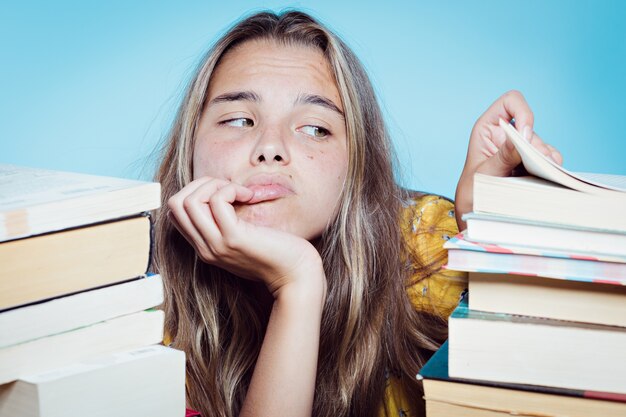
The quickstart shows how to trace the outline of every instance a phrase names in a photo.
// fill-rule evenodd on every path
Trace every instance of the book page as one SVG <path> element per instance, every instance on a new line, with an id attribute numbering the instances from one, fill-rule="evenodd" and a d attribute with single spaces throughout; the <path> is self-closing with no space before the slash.
<path id="1" fill-rule="evenodd" d="M 622 192 L 626 192 L 626 176 L 602 174 L 578 174 L 567 170 L 544 155 L 535 148 L 523 138 L 519 132 L 510 124 L 500 118 L 500 126 L 504 129 L 507 136 L 513 143 L 522 158 L 523 164 L 527 171 L 534 175 L 579 191 L 594 194 L 602 194 L 611 193 L 617 191 Z"/>
<path id="2" fill-rule="evenodd" d="M 48 170 L 29 168 L 5 164 L 0 164 L 0 213 L 42 203 L 67 199 L 82 195 L 86 195 L 104 191 L 125 188 L 132 184 L 138 184 L 138 181 L 108 177 Z"/>
<path id="3" fill-rule="evenodd" d="M 626 176 L 620 175 L 607 174 L 593 173 L 587 173 L 575 172 L 574 175 L 579 178 L 583 179 L 583 180 L 592 184 L 602 184 L 610 188 L 611 188 L 623 191 L 626 190 Z"/>

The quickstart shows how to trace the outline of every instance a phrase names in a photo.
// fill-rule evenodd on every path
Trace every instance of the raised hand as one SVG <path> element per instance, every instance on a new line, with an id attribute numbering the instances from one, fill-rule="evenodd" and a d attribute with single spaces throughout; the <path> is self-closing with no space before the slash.
<path id="1" fill-rule="evenodd" d="M 465 224 L 460 217 L 473 209 L 473 177 L 476 172 L 497 176 L 510 176 L 515 168 L 521 163 L 521 158 L 512 143 L 506 138 L 506 134 L 499 124 L 499 120 L 503 119 L 508 122 L 514 119 L 516 128 L 522 135 L 528 141 L 543 154 L 549 157 L 559 164 L 562 164 L 562 156 L 555 148 L 545 142 L 533 132 L 534 116 L 528 104 L 522 94 L 517 91 L 509 91 L 496 100 L 475 123 L 471 133 L 466 162 L 457 187 L 455 201 L 457 222 L 460 229 L 464 228 Z"/>
<path id="2" fill-rule="evenodd" d="M 203 177 L 193 181 L 168 200 L 172 221 L 179 231 L 195 249 L 199 257 L 205 262 L 215 265 L 243 278 L 262 281 L 275 297 L 286 287 L 295 284 L 299 286 L 321 285 L 325 288 L 325 278 L 318 282 L 320 278 L 324 278 L 321 259 L 319 254 L 312 244 L 305 239 L 276 229 L 254 225 L 239 218 L 235 210 L 235 205 L 256 204 L 255 192 L 248 188 L 232 182 L 208 177 Z"/>

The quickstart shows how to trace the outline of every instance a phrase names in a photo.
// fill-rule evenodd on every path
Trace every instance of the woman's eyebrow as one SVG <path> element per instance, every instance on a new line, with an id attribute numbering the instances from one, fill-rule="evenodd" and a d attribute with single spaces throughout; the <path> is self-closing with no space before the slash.
<path id="1" fill-rule="evenodd" d="M 313 94 L 300 94 L 293 105 L 299 105 L 308 104 L 321 106 L 337 113 L 340 117 L 344 118 L 343 112 L 329 99 L 319 95 Z M 255 93 L 251 91 L 236 91 L 222 94 L 210 100 L 209 105 L 225 102 L 242 101 L 251 101 L 257 103 L 261 102 L 261 98 Z"/>
<path id="2" fill-rule="evenodd" d="M 344 119 L 344 113 L 329 99 L 319 95 L 311 94 L 300 94 L 296 100 L 295 105 L 309 104 L 322 106 L 339 114 Z"/>
<path id="3" fill-rule="evenodd" d="M 222 94 L 212 99 L 209 103 L 209 105 L 215 104 L 223 102 L 241 101 L 245 101 L 260 102 L 261 100 L 259 96 L 255 93 L 250 91 L 237 91 L 235 92 L 231 92 Z"/>

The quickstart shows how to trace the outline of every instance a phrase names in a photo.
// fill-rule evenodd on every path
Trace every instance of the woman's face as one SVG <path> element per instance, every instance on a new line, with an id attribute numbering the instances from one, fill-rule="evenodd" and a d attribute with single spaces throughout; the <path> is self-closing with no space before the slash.
<path id="1" fill-rule="evenodd" d="M 205 176 L 228 180 L 250 188 L 255 194 L 249 203 L 235 205 L 238 216 L 245 221 L 286 231 L 310 240 L 319 236 L 334 216 L 346 175 L 348 163 L 346 128 L 340 96 L 327 61 L 319 50 L 303 46 L 286 46 L 266 41 L 249 41 L 228 52 L 213 73 L 204 110 L 197 130 L 193 158 L 194 178 Z"/>

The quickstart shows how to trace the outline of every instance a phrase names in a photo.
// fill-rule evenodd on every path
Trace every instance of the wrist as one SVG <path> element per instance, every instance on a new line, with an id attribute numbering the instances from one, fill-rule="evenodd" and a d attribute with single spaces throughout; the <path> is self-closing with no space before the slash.
<path id="1" fill-rule="evenodd" d="M 290 273 L 291 278 L 286 280 L 285 284 L 270 290 L 276 301 L 280 300 L 284 302 L 288 302 L 293 301 L 297 303 L 306 303 L 311 302 L 317 304 L 321 307 L 324 305 L 327 289 L 327 282 L 320 256 L 307 262 L 302 262 Z"/>
<path id="2" fill-rule="evenodd" d="M 464 221 L 462 220 L 462 216 L 466 213 L 473 211 L 473 175 L 466 174 L 464 173 L 461 177 L 457 186 L 455 197 L 455 216 L 459 230 L 460 231 L 464 230 L 466 226 Z"/>

